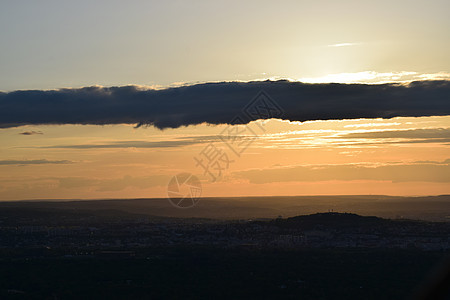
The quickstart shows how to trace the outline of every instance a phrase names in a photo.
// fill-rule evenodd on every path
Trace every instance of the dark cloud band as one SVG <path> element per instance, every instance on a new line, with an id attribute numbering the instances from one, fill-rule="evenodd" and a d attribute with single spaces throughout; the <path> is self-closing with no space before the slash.
<path id="1" fill-rule="evenodd" d="M 392 84 L 371 85 L 363 84 L 308 84 L 281 80 L 283 81 L 250 82 L 245 83 L 237 82 L 208 83 L 160 90 L 145 90 L 135 86 L 113 87 L 88 87 L 77 89 L 65 89 L 45 91 L 35 90 L 0 93 L 0 128 L 16 127 L 30 124 L 34 125 L 43 124 L 144 124 L 153 125 L 159 128 L 175 128 L 180 126 L 204 123 L 214 124 L 231 123 L 246 123 L 254 119 L 277 117 L 294 121 L 365 118 L 388 118 L 400 116 L 414 117 L 440 115 L 450 115 L 450 81 L 417 81 L 408 85 Z M 254 97 L 263 90 L 273 100 L 266 101 L 272 108 L 263 105 Z"/>

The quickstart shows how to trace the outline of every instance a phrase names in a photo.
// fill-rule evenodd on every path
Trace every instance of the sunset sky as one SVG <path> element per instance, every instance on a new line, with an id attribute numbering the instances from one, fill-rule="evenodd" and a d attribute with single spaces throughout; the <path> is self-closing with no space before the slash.
<path id="1" fill-rule="evenodd" d="M 195 174 L 202 181 L 202 196 L 319 195 L 353 194 L 432 195 L 450 194 L 450 1 L 429 1 L 159 1 L 3 1 L 0 6 L 0 200 L 167 197 L 167 183 L 174 175 L 185 172 Z M 259 91 L 280 111 L 247 124 L 230 125 L 234 117 L 244 116 L 260 96 Z M 221 149 L 223 170 L 215 181 L 195 162 L 206 150 Z M 234 132 L 242 151 L 237 154 L 223 138 L 227 132 Z"/>

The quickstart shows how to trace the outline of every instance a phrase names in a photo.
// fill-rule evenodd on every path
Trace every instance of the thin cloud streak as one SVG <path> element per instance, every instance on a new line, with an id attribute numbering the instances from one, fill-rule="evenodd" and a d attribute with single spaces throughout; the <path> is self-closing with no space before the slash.
<path id="1" fill-rule="evenodd" d="M 342 47 L 353 46 L 360 45 L 363 43 L 338 43 L 336 44 L 332 44 L 326 46 L 328 47 Z"/>
<path id="2" fill-rule="evenodd" d="M 27 132 L 22 132 L 18 134 L 24 135 L 28 135 L 26 136 L 33 135 L 41 135 L 44 133 L 40 131 L 25 131 Z"/>
<path id="3" fill-rule="evenodd" d="M 195 136 L 193 137 L 181 137 L 176 140 L 150 141 L 116 141 L 107 143 L 99 144 L 79 144 L 61 145 L 57 145 L 37 147 L 37 148 L 54 149 L 103 149 L 126 148 L 166 148 L 179 147 L 205 143 L 212 142 L 220 140 L 220 136 Z"/>
<path id="4" fill-rule="evenodd" d="M 450 139 L 450 128 L 429 128 L 425 129 L 419 129 L 397 130 L 368 131 L 366 132 L 354 132 L 339 136 L 345 138 L 371 139 L 388 139 L 393 138 L 416 139 L 438 139 L 436 138 L 445 139 Z"/>
<path id="5" fill-rule="evenodd" d="M 38 160 L 0 160 L 0 165 L 32 165 L 51 164 L 70 164 L 74 162 L 67 160 L 54 160 L 40 159 Z"/>
<path id="6" fill-rule="evenodd" d="M 371 166 L 351 164 L 339 165 L 298 166 L 287 167 L 283 168 L 257 169 L 236 172 L 232 174 L 235 178 L 248 180 L 250 183 L 259 184 L 264 184 L 276 182 L 308 182 L 338 180 L 344 181 L 363 180 L 385 181 L 398 182 L 450 182 L 450 165 L 446 162 L 437 164 L 429 163 L 396 164 L 377 166 Z"/>

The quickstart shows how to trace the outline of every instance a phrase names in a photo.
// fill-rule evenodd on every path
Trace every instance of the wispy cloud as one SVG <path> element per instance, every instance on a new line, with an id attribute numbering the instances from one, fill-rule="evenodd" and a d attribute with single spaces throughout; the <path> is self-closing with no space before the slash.
<path id="1" fill-rule="evenodd" d="M 157 186 L 162 186 L 166 185 L 170 178 L 170 176 L 164 175 L 157 175 L 138 177 L 130 176 L 128 175 L 121 178 L 109 179 L 101 179 L 81 177 L 72 177 L 60 178 L 58 179 L 60 188 L 72 189 L 73 188 L 93 188 L 97 191 L 105 192 L 106 191 L 120 191 L 125 189 L 129 187 L 144 189 Z"/>
<path id="2" fill-rule="evenodd" d="M 166 148 L 179 147 L 212 142 L 220 140 L 220 136 L 189 136 L 185 137 L 180 137 L 175 140 L 151 141 L 115 141 L 106 143 L 98 144 L 78 144 L 60 145 L 44 146 L 38 148 L 53 149 L 51 148 L 60 149 L 93 149 L 126 148 Z"/>
<path id="3" fill-rule="evenodd" d="M 358 132 L 350 133 L 340 136 L 344 138 L 348 138 L 381 139 L 400 138 L 409 139 L 450 139 L 450 128 L 429 128 L 425 129 L 420 129 L 398 130 L 384 130 L 376 131 Z"/>
<path id="4" fill-rule="evenodd" d="M 245 170 L 233 173 L 236 178 L 247 179 L 250 183 L 259 184 L 263 184 L 275 182 L 302 182 L 323 181 L 338 180 L 342 181 L 363 180 L 402 182 L 450 182 L 450 165 L 447 160 L 444 162 L 435 164 L 431 162 L 423 163 L 395 164 L 389 164 L 378 166 L 359 164 L 331 165 L 297 166 L 274 168 Z"/>
<path id="5" fill-rule="evenodd" d="M 405 71 L 399 72 L 383 72 L 365 71 L 360 72 L 328 74 L 324 76 L 305 78 L 299 78 L 298 80 L 302 82 L 315 83 L 372 83 L 376 84 L 398 82 L 409 82 L 415 80 L 423 80 L 426 78 L 416 77 L 419 75 L 415 72 L 409 72 Z"/>
<path id="6" fill-rule="evenodd" d="M 450 73 L 442 72 L 438 72 L 440 73 L 419 74 L 417 74 L 416 77 L 417 79 L 422 80 L 450 80 Z"/>
<path id="7" fill-rule="evenodd" d="M 41 135 L 44 133 L 40 131 L 24 131 L 26 132 L 22 132 L 18 134 L 25 135 Z"/>
<path id="8" fill-rule="evenodd" d="M 399 83 L 409 83 L 414 81 L 433 80 L 450 80 L 450 73 L 441 72 L 437 73 L 422 74 L 415 72 L 407 71 L 391 72 L 360 71 L 362 72 L 342 73 L 328 74 L 323 76 L 313 77 L 304 77 L 296 79 L 301 82 L 312 83 L 365 83 L 376 84 Z"/>
<path id="9" fill-rule="evenodd" d="M 38 160 L 0 160 L 0 165 L 32 165 L 51 164 L 69 164 L 74 162 L 67 160 L 54 160 L 40 159 Z"/>
<path id="10" fill-rule="evenodd" d="M 326 46 L 328 47 L 340 47 L 355 46 L 363 44 L 361 43 L 338 43 L 336 44 L 332 44 Z"/>
<path id="11" fill-rule="evenodd" d="M 392 122 L 390 123 L 371 123 L 357 124 L 353 124 L 345 125 L 344 128 L 366 128 L 375 127 L 385 127 L 390 126 L 388 127 L 400 125 L 403 123 L 396 122 Z"/>

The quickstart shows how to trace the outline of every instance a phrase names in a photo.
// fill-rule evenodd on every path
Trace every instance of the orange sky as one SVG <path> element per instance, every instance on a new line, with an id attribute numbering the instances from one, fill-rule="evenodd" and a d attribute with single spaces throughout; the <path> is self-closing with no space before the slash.
<path id="1" fill-rule="evenodd" d="M 162 131 L 152 127 L 136 128 L 126 125 L 91 126 L 87 125 L 29 126 L 1 130 L 0 161 L 0 200 L 30 199 L 167 197 L 167 184 L 172 176 L 182 172 L 188 172 L 200 177 L 203 187 L 202 196 L 300 195 L 347 194 L 430 195 L 450 193 L 450 117 L 422 117 L 418 118 L 368 119 L 335 121 L 295 122 L 276 120 L 252 122 L 249 127 L 241 126 L 243 130 L 251 129 L 256 137 L 250 138 L 247 130 L 239 141 L 249 146 L 238 156 L 218 137 L 228 126 L 197 125 Z M 200 158 L 207 147 L 221 149 L 231 162 L 227 168 L 222 162 L 222 175 L 216 182 L 197 165 L 193 157 Z"/>

